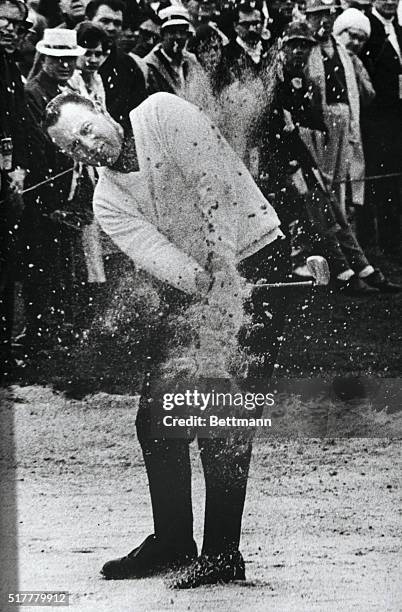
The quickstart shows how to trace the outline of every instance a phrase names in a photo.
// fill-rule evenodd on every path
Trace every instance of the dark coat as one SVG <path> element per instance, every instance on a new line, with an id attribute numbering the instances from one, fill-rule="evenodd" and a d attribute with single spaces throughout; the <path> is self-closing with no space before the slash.
<path id="1" fill-rule="evenodd" d="M 25 91 L 28 114 L 29 129 L 27 135 L 27 145 L 29 174 L 27 181 L 27 187 L 36 184 L 56 174 L 73 167 L 73 162 L 56 147 L 41 126 L 44 117 L 46 105 L 57 95 L 62 91 L 56 82 L 47 75 L 44 71 L 40 71 L 37 75 L 26 84 Z M 35 190 L 29 197 L 30 200 L 35 199 L 35 209 L 45 213 L 64 208 L 67 202 L 71 184 L 71 174 L 67 174 L 53 183 L 48 184 Z"/>
<path id="2" fill-rule="evenodd" d="M 104 86 L 106 97 L 106 107 L 111 116 L 126 129 L 130 129 L 129 113 L 141 103 L 147 96 L 143 73 L 133 58 L 119 50 L 114 45 L 109 56 L 99 70 Z"/>
<path id="3" fill-rule="evenodd" d="M 20 72 L 12 56 L 0 51 L 0 138 L 11 137 L 13 142 L 13 167 L 18 166 L 26 168 L 25 143 L 26 123 L 24 89 Z"/>
<path id="4" fill-rule="evenodd" d="M 402 68 L 397 53 L 387 38 L 383 24 L 374 16 L 370 14 L 371 30 L 371 36 L 365 48 L 362 59 L 370 75 L 376 94 L 372 103 L 366 108 L 362 109 L 361 122 L 367 174 L 372 175 L 387 173 L 401 172 L 402 164 L 402 100 L 399 96 L 399 80 L 402 76 Z M 395 21 L 394 25 L 400 47 L 402 51 L 402 28 Z M 396 208 L 400 205 L 396 203 Z"/>
<path id="5" fill-rule="evenodd" d="M 24 91 L 21 75 L 12 55 L 0 51 L 0 139 L 11 138 L 13 146 L 12 168 L 19 167 L 26 169 L 27 165 L 25 143 L 25 135 L 27 130 Z M 10 192 L 7 186 L 8 178 L 7 171 L 1 171 L 0 203 L 0 286 L 3 285 L 3 272 L 10 267 L 11 261 L 15 257 L 16 234 L 15 227 L 19 217 L 20 211 L 15 198 Z"/>
<path id="6" fill-rule="evenodd" d="M 181 90 L 183 84 L 180 79 L 180 77 L 162 51 L 159 43 L 152 51 L 145 56 L 144 60 L 146 67 L 146 83 L 148 95 L 161 91 L 176 94 Z M 189 53 L 183 50 L 183 61 L 182 65 L 184 80 L 188 80 L 193 71 L 198 65 L 196 57 Z"/>
<path id="7" fill-rule="evenodd" d="M 292 80 L 285 77 L 284 81 L 278 79 L 275 89 L 270 111 L 263 125 L 266 139 L 262 148 L 263 160 L 263 165 L 267 172 L 269 179 L 269 187 L 271 191 L 277 192 L 286 186 L 288 177 L 296 168 L 300 167 L 310 186 L 316 182 L 316 178 L 311 175 L 311 169 L 317 167 L 313 157 L 299 135 L 299 128 L 302 127 L 325 132 L 326 129 L 320 95 L 314 84 L 310 83 L 303 77 Z M 289 131 L 285 118 L 285 111 L 289 114 L 295 127 L 293 131 Z"/>
<path id="8" fill-rule="evenodd" d="M 56 210 L 67 210 L 73 172 L 68 172 L 61 177 L 26 194 L 23 221 L 24 239 L 27 245 L 24 261 L 24 292 L 26 303 L 27 328 L 32 335 L 44 334 L 46 330 L 61 326 L 66 316 L 70 317 L 70 304 L 73 296 L 74 262 L 78 231 L 49 217 Z M 47 104 L 61 91 L 57 83 L 41 70 L 26 86 L 26 96 L 29 127 L 27 135 L 28 167 L 29 167 L 28 186 L 32 186 L 59 173 L 73 168 L 73 162 L 56 147 L 41 126 Z"/>
<path id="9" fill-rule="evenodd" d="M 234 39 L 224 48 L 223 61 L 225 75 L 224 77 L 224 85 L 227 85 L 236 80 L 243 80 L 249 78 L 261 76 L 266 69 L 268 64 L 268 50 L 267 46 L 263 44 L 263 48 L 260 61 L 257 65 L 241 46 Z"/>
<path id="10" fill-rule="evenodd" d="M 394 48 L 387 38 L 383 24 L 373 15 L 370 15 L 371 31 L 371 35 L 365 48 L 362 58 L 371 78 L 376 94 L 374 101 L 369 109 L 375 114 L 380 113 L 385 115 L 393 113 L 402 115 L 402 100 L 399 96 L 399 76 L 402 75 L 402 69 L 400 61 Z M 395 19 L 394 25 L 400 48 L 402 52 L 402 28 Z"/>

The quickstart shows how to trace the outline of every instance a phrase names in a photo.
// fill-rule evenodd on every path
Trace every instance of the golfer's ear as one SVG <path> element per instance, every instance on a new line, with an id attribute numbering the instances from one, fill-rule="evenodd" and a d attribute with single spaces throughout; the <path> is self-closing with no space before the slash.
<path id="1" fill-rule="evenodd" d="M 99 112 L 105 116 L 108 120 L 118 127 L 120 132 L 124 133 L 123 127 L 112 117 L 103 104 L 98 101 L 94 103 L 96 111 Z"/>

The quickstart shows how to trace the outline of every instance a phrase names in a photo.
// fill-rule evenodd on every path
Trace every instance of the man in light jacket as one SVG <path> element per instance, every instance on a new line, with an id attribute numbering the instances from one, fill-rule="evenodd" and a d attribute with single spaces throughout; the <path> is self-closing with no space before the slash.
<path id="1" fill-rule="evenodd" d="M 190 34 L 190 17 L 188 11 L 180 6 L 170 6 L 160 10 L 158 16 L 162 20 L 161 31 L 161 43 L 157 44 L 143 59 L 142 66 L 145 74 L 147 91 L 150 94 L 161 91 L 178 94 L 185 86 L 187 82 L 199 68 L 197 61 L 194 55 L 186 51 L 185 47 Z"/>
<path id="2" fill-rule="evenodd" d="M 128 555 L 105 564 L 101 572 L 108 579 L 134 578 L 191 562 L 190 567 L 172 583 L 175 588 L 187 588 L 245 578 L 244 561 L 239 549 L 240 532 L 251 452 L 251 435 L 241 436 L 235 443 L 227 438 L 198 438 L 206 485 L 206 502 L 203 547 L 199 558 L 193 536 L 189 439 L 155 436 L 150 415 L 163 413 L 162 403 L 155 398 L 154 388 L 171 373 L 204 380 L 230 380 L 233 372 L 229 363 L 231 349 L 241 344 L 242 351 L 249 356 L 247 377 L 266 385 L 272 373 L 283 329 L 285 306 L 283 293 L 275 292 L 273 297 L 260 290 L 246 303 L 251 321 L 247 325 L 243 309 L 244 278 L 256 284 L 261 279 L 277 281 L 286 278 L 289 258 L 287 242 L 283 237 L 275 211 L 256 186 L 250 174 L 217 129 L 199 109 L 175 95 L 161 92 L 151 96 L 129 114 L 134 136 L 124 138 L 118 125 L 79 96 L 61 96 L 49 106 L 46 124 L 50 137 L 77 161 L 104 166 L 94 197 L 94 212 L 102 227 L 137 266 L 159 280 L 166 309 L 155 328 L 147 359 L 149 372 L 145 379 L 136 425 L 147 471 L 152 503 L 155 532 Z M 191 333 L 180 325 L 195 310 L 198 314 Z"/>

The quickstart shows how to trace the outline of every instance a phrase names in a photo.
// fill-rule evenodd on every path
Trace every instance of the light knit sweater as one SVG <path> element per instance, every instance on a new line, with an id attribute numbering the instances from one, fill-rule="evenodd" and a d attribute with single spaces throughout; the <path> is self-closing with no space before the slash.
<path id="1" fill-rule="evenodd" d="M 238 261 L 256 252 L 280 236 L 279 220 L 273 208 L 260 191 L 246 168 L 217 129 L 197 107 L 172 94 L 160 92 L 149 97 L 130 114 L 139 164 L 139 171 L 124 174 L 104 167 L 94 195 L 94 212 L 103 229 L 134 262 L 140 268 L 175 287 L 191 294 L 196 292 L 196 274 L 206 266 L 211 252 L 226 263 L 229 269 L 234 269 Z"/>

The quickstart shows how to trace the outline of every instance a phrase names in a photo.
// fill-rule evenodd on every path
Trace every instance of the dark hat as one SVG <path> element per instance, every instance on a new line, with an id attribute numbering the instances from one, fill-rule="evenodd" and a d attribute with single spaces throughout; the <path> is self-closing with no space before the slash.
<path id="1" fill-rule="evenodd" d="M 314 37 L 313 30 L 307 22 L 303 21 L 297 21 L 289 24 L 285 29 L 283 33 L 282 40 L 285 43 L 291 40 L 307 40 L 313 45 L 317 44 L 317 41 Z"/>

